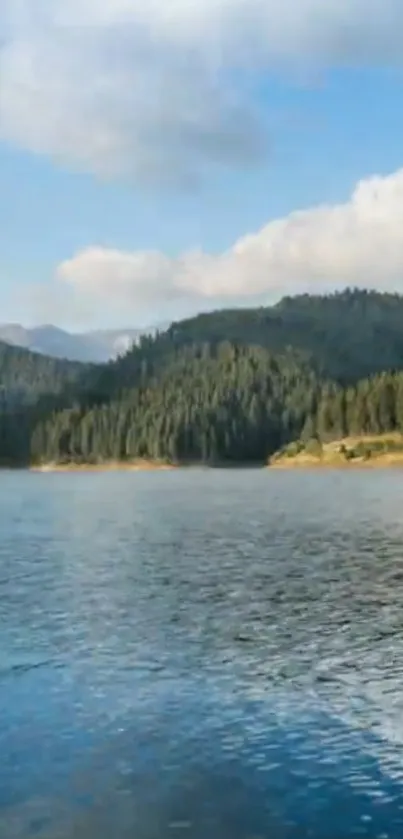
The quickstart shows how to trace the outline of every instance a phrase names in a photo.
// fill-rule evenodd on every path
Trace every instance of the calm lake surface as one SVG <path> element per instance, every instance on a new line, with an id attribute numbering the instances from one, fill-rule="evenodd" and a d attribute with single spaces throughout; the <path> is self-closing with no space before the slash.
<path id="1" fill-rule="evenodd" d="M 62 474 L 0 473 L 0 836 L 6 839 L 244 839 L 334 839 L 403 837 L 403 471 L 299 472 L 187 470 L 156 473 Z"/>

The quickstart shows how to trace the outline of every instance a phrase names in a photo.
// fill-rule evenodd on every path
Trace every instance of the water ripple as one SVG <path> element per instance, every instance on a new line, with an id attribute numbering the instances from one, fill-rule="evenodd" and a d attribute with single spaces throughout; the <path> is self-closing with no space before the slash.
<path id="1" fill-rule="evenodd" d="M 322 839 L 403 836 L 403 518 L 403 482 L 399 472 L 302 474 L 192 470 L 178 473 L 65 475 L 4 474 L 2 478 L 0 538 L 0 835 L 12 839 L 110 839 L 160 839 L 184 837 L 216 839 Z"/>

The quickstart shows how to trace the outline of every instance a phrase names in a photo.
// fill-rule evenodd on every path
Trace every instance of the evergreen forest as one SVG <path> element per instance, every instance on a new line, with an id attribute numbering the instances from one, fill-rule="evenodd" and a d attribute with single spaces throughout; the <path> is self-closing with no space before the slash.
<path id="1" fill-rule="evenodd" d="M 84 365 L 50 358 L 0 343 L 0 463 L 7 466 L 49 463 L 94 463 L 143 459 L 173 463 L 237 464 L 266 462 L 274 452 L 295 440 L 329 440 L 351 435 L 380 434 L 393 431 L 403 432 L 403 296 L 350 289 L 333 295 L 286 298 L 273 307 L 217 311 L 172 324 L 168 330 L 143 339 L 123 357 L 104 365 Z"/>

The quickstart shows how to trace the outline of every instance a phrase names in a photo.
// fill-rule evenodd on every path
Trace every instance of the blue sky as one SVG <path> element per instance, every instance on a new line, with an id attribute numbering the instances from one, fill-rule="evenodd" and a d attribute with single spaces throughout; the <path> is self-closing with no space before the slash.
<path id="1" fill-rule="evenodd" d="M 239 32 L 232 33 L 231 3 L 199 1 L 200 20 L 188 16 L 185 0 L 176 0 L 178 18 L 184 27 L 173 35 L 156 0 L 151 18 L 141 19 L 138 0 L 127 0 L 124 12 L 131 11 L 130 27 L 118 28 L 115 15 L 122 12 L 122 0 L 104 0 L 104 19 L 92 22 L 93 0 L 81 0 L 89 19 L 78 21 L 73 38 L 70 23 L 51 18 L 60 0 L 30 0 L 30 17 L 11 16 L 12 0 L 6 0 L 6 12 L 0 12 L 0 79 L 0 321 L 55 322 L 70 328 L 146 324 L 217 306 L 271 301 L 286 293 L 339 288 L 351 283 L 403 290 L 403 176 L 403 112 L 400 106 L 403 88 L 397 28 L 403 17 L 397 2 L 372 3 L 373 22 L 365 20 L 361 0 L 351 0 L 343 23 L 350 24 L 347 37 L 338 17 L 330 17 L 319 33 L 314 0 L 299 0 L 299 9 L 306 7 L 290 32 L 284 17 L 277 22 L 281 62 L 274 51 L 272 30 L 261 36 L 263 17 L 249 21 L 252 52 L 239 60 Z M 261 16 L 273 6 L 272 0 L 257 0 Z M 234 14 L 249 9 L 241 0 L 232 0 Z M 219 60 L 211 55 L 211 35 L 217 38 Z M 146 32 L 146 46 L 139 47 L 139 31 Z M 222 17 L 211 14 L 222 4 Z M 54 53 L 55 32 L 61 49 Z M 388 5 L 389 20 L 380 15 Z M 290 9 L 298 0 L 286 0 Z"/>

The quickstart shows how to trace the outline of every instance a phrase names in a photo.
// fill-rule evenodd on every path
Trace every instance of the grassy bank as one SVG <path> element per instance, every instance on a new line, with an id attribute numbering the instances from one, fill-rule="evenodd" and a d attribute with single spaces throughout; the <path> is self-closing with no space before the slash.
<path id="1" fill-rule="evenodd" d="M 403 434 L 390 433 L 382 435 L 351 436 L 327 442 L 312 439 L 306 442 L 300 441 L 293 442 L 276 453 L 269 461 L 269 465 L 276 468 L 319 467 L 350 467 L 354 466 L 371 467 L 403 466 Z"/>

